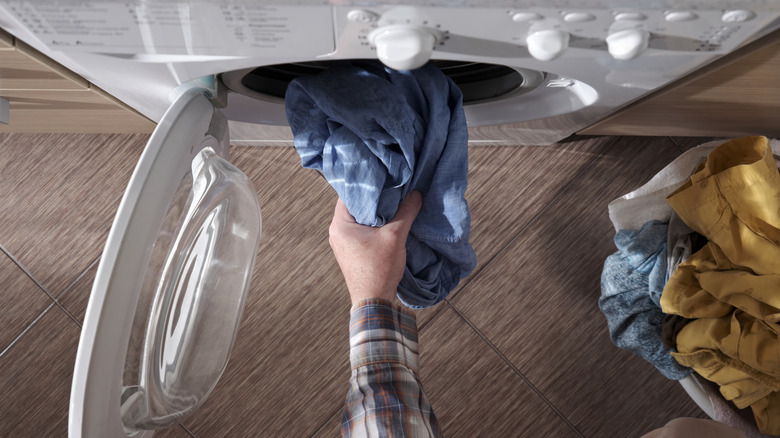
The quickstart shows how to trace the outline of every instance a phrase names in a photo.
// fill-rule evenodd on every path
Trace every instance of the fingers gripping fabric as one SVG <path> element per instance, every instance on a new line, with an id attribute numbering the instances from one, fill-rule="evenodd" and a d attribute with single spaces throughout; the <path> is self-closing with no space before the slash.
<path id="1" fill-rule="evenodd" d="M 407 240 L 407 266 L 397 294 L 403 303 L 412 308 L 428 307 L 444 299 L 476 266 L 476 256 L 469 242 L 470 213 L 464 196 L 467 184 L 468 157 L 467 148 L 468 132 L 462 106 L 462 94 L 456 85 L 432 64 L 410 71 L 394 71 L 375 61 L 345 61 L 316 76 L 302 77 L 290 83 L 286 95 L 286 113 L 303 167 L 319 170 L 333 187 L 358 223 L 375 227 L 382 226 L 393 217 L 401 201 L 415 189 L 423 194 L 423 204 Z"/>

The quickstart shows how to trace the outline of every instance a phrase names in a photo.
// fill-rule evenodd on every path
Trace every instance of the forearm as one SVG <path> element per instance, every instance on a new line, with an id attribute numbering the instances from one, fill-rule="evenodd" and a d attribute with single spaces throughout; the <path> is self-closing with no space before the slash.
<path id="1" fill-rule="evenodd" d="M 349 437 L 383 437 L 387 436 L 436 437 L 442 436 L 438 423 L 419 381 L 418 371 L 417 328 L 414 316 L 394 307 L 386 300 L 363 300 L 353 310 L 350 322 L 350 357 L 352 368 L 349 390 L 342 419 L 342 435 Z"/>

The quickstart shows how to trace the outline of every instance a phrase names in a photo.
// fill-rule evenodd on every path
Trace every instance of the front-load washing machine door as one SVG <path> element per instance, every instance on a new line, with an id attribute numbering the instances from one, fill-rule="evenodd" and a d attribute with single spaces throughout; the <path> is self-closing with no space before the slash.
<path id="1" fill-rule="evenodd" d="M 146 146 L 123 197 L 98 268 L 80 338 L 70 400 L 69 433 L 71 438 L 147 437 L 192 413 L 212 390 L 226 366 L 241 317 L 245 296 L 250 282 L 261 229 L 260 211 L 256 193 L 247 177 L 228 162 L 229 142 L 226 118 L 215 109 L 202 90 L 189 89 L 168 109 Z"/>

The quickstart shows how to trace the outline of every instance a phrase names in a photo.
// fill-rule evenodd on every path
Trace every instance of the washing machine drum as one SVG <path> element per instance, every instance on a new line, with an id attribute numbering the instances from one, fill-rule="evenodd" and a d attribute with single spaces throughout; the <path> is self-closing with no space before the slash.
<path id="1" fill-rule="evenodd" d="M 542 72 L 531 70 L 484 63 L 436 60 L 430 61 L 456 84 L 463 94 L 463 104 L 468 105 L 503 97 L 510 94 L 515 96 L 532 91 L 542 83 L 544 76 Z M 221 76 L 228 88 L 235 92 L 266 100 L 275 98 L 283 101 L 288 84 L 296 78 L 317 75 L 343 60 L 335 61 L 313 61 L 271 65 L 225 73 Z"/>
<path id="2" fill-rule="evenodd" d="M 261 229 L 260 210 L 256 194 L 248 178 L 228 161 L 229 143 L 226 118 L 214 108 L 201 90 L 190 90 L 177 100 L 166 113 L 151 138 L 135 170 L 117 213 L 96 275 L 80 339 L 72 388 L 69 427 L 70 437 L 103 438 L 152 435 L 153 431 L 184 419 L 202 404 L 224 371 L 236 335 L 252 273 Z"/>

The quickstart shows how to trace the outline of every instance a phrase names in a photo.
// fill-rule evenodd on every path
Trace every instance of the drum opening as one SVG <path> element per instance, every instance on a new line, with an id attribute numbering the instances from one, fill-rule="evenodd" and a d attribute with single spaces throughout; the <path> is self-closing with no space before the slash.
<path id="1" fill-rule="evenodd" d="M 531 91 L 543 81 L 544 73 L 533 70 L 517 69 L 501 65 L 483 63 L 456 61 L 435 60 L 431 62 L 441 69 L 443 73 L 450 77 L 463 93 L 464 105 L 495 99 L 506 95 Z M 240 80 L 241 85 L 251 92 L 283 100 L 288 84 L 297 77 L 316 75 L 328 69 L 334 61 L 313 61 L 307 62 L 282 64 L 258 67 L 243 75 Z M 238 92 L 246 91 L 233 89 Z"/>

